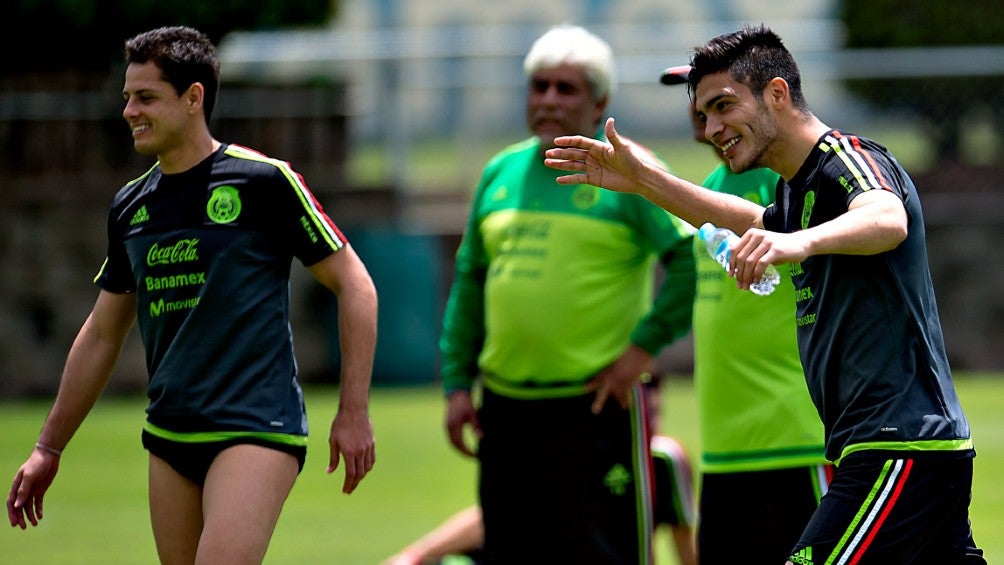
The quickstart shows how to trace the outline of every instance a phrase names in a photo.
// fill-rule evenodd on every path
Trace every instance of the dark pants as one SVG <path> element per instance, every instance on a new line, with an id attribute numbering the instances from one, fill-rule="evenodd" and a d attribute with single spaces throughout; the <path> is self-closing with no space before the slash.
<path id="1" fill-rule="evenodd" d="M 568 563 L 638 565 L 649 558 L 649 467 L 644 426 L 636 423 L 637 412 L 624 410 L 611 401 L 598 416 L 589 411 L 594 396 L 539 400 L 515 400 L 486 391 L 478 419 L 484 434 L 479 446 L 480 474 L 479 491 L 484 517 L 486 562 L 498 564 Z"/>
<path id="2" fill-rule="evenodd" d="M 703 474 L 700 501 L 700 521 L 698 529 L 698 551 L 702 565 L 783 565 L 819 504 L 819 495 L 821 466 L 810 466 L 785 469 L 727 473 Z"/>

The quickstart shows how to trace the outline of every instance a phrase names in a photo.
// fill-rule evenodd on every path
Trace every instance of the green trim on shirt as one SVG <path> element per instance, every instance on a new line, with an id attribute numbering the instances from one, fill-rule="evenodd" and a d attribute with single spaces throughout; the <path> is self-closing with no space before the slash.
<path id="1" fill-rule="evenodd" d="M 964 439 L 938 440 L 929 440 L 902 442 L 867 442 L 849 445 L 843 449 L 837 463 L 844 458 L 855 452 L 875 450 L 890 451 L 928 452 L 941 451 L 966 451 L 974 449 L 974 441 L 970 438 Z"/>
<path id="2" fill-rule="evenodd" d="M 144 430 L 155 436 L 171 441 L 183 443 L 205 443 L 225 441 L 240 438 L 254 438 L 273 443 L 294 446 L 307 446 L 307 436 L 293 435 L 281 433 L 256 432 L 250 431 L 225 431 L 180 433 L 167 430 L 146 422 L 144 426 Z"/>

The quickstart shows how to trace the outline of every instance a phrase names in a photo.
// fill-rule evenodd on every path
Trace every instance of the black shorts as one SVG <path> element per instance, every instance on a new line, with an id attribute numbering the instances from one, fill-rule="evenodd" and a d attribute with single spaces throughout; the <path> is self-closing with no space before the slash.
<path id="1" fill-rule="evenodd" d="M 783 563 L 819 505 L 820 498 L 826 490 L 834 469 L 830 464 L 781 469 L 722 473 L 704 473 L 702 477 L 697 545 L 702 565 L 779 565 Z"/>
<path id="2" fill-rule="evenodd" d="M 863 451 L 847 455 L 838 467 L 828 491 L 789 558 L 795 565 L 813 565 L 826 563 L 855 565 L 936 565 L 987 564 L 973 539 L 968 512 L 970 502 L 973 470 L 973 452 L 891 452 Z"/>
<path id="3" fill-rule="evenodd" d="M 480 463 L 479 491 L 485 526 L 484 556 L 487 563 L 531 565 L 536 564 L 573 563 L 577 565 L 610 564 L 638 565 L 649 562 L 651 543 L 651 478 L 643 411 L 622 409 L 612 400 L 598 416 L 590 411 L 595 395 L 536 400 L 511 399 L 485 390 L 478 418 L 483 434 L 478 451 Z M 636 394 L 634 406 L 643 405 Z"/>
<path id="4" fill-rule="evenodd" d="M 288 453 L 297 458 L 298 464 L 298 474 L 304 466 L 306 455 L 306 447 L 275 443 L 253 437 L 243 437 L 220 441 L 200 443 L 178 442 L 158 437 L 145 430 L 141 433 L 143 446 L 152 454 L 165 461 L 178 473 L 202 487 L 209 469 L 215 458 L 225 449 L 239 444 L 253 444 Z"/>

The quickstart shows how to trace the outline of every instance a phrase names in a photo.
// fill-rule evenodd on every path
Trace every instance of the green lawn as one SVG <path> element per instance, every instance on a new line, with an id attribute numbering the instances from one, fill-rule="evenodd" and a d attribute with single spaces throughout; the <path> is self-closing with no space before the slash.
<path id="1" fill-rule="evenodd" d="M 333 389 L 309 387 L 306 394 L 313 435 L 308 461 L 282 515 L 265 562 L 273 564 L 336 563 L 354 565 L 373 565 L 462 506 L 474 501 L 474 465 L 449 449 L 442 428 L 442 399 L 436 386 L 412 388 L 379 388 L 372 394 L 372 415 L 377 434 L 378 465 L 351 497 L 340 494 L 341 474 L 325 476 L 327 427 L 337 402 Z M 102 399 L 64 454 L 60 472 L 47 498 L 46 516 L 40 527 L 24 532 L 7 527 L 0 536 L 0 550 L 6 563 L 133 565 L 156 562 L 148 520 L 146 496 L 146 456 L 138 442 L 145 401 L 136 397 Z M 997 481 L 1004 467 L 1004 376 L 958 377 L 958 387 L 972 424 L 978 451 L 972 512 L 975 537 L 991 558 L 1004 554 L 1004 490 Z M 0 402 L 0 413 L 7 428 L 0 438 L 0 475 L 6 485 L 31 448 L 49 405 L 45 402 Z M 691 383 L 674 379 L 666 386 L 662 429 L 681 437 L 695 454 L 699 449 Z M 662 540 L 658 553 L 661 564 L 672 564 Z"/>

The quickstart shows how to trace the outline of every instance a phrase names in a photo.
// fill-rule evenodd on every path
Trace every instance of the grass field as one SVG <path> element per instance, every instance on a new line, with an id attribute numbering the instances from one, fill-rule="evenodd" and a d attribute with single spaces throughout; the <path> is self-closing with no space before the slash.
<path id="1" fill-rule="evenodd" d="M 329 388 L 307 388 L 306 395 L 313 433 L 307 463 L 292 493 L 272 541 L 265 563 L 372 565 L 474 499 L 474 465 L 449 449 L 441 427 L 443 402 L 436 386 L 408 388 L 379 388 L 373 391 L 371 411 L 377 435 L 378 465 L 351 497 L 340 494 L 341 472 L 326 476 L 326 431 L 337 401 L 336 391 Z M 103 398 L 65 452 L 59 474 L 46 500 L 46 516 L 39 527 L 25 532 L 7 527 L 0 534 L 0 553 L 5 563 L 135 565 L 156 562 L 146 502 L 146 456 L 138 441 L 145 402 L 140 398 Z M 958 375 L 958 388 L 972 425 L 978 451 L 972 512 L 975 537 L 993 563 L 1004 551 L 1004 489 L 999 482 L 1004 465 L 1004 375 Z M 30 450 L 49 406 L 49 402 L 0 402 L 5 431 L 0 437 L 0 477 L 4 488 Z M 691 383 L 684 379 L 672 379 L 664 389 L 665 400 L 662 429 L 681 437 L 695 454 L 699 449 Z M 674 564 L 661 539 L 657 554 L 661 565 Z"/>

